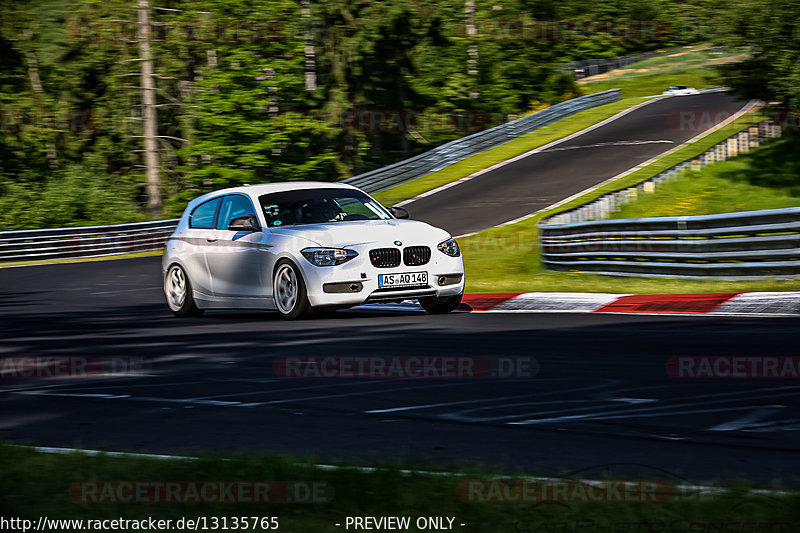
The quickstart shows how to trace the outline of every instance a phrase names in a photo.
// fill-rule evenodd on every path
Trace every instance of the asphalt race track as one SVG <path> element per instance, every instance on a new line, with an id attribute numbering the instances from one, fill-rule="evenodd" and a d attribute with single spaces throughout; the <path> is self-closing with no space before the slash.
<path id="1" fill-rule="evenodd" d="M 172 319 L 161 294 L 159 257 L 115 261 L 0 269 L 0 355 L 5 362 L 10 357 L 82 356 L 89 360 L 135 362 L 135 375 L 106 371 L 87 377 L 12 377 L 6 365 L 0 384 L 0 440 L 34 443 L 38 445 L 181 453 L 204 449 L 277 451 L 311 455 L 322 461 L 345 458 L 368 464 L 391 459 L 426 459 L 440 464 L 476 462 L 520 468 L 532 474 L 551 475 L 649 469 L 692 480 L 744 477 L 757 480 L 790 479 L 800 471 L 800 382 L 796 379 L 751 380 L 747 379 L 686 380 L 669 377 L 665 366 L 670 357 L 684 355 L 797 355 L 797 320 L 552 314 L 457 313 L 434 317 L 417 312 L 354 310 L 306 321 L 284 322 L 273 313 L 210 313 L 195 319 Z M 277 357 L 350 356 L 471 357 L 503 371 L 466 378 L 283 378 L 272 369 Z"/>
<path id="2" fill-rule="evenodd" d="M 737 111 L 747 103 L 728 93 L 718 92 L 697 95 L 659 99 L 591 131 L 478 176 L 474 178 L 404 205 L 412 218 L 425 221 L 448 230 L 453 235 L 459 236 L 502 224 L 537 211 L 600 183 L 667 151 L 694 137 Z"/>

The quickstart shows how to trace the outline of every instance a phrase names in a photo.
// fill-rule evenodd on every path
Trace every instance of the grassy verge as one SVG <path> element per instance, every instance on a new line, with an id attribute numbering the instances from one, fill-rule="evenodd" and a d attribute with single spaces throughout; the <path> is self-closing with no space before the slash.
<path id="1" fill-rule="evenodd" d="M 612 218 L 637 218 L 641 217 L 698 215 L 800 206 L 800 161 L 796 158 L 800 148 L 800 135 L 788 135 L 782 138 L 773 140 L 749 153 L 742 154 L 735 159 L 714 164 L 699 171 L 689 171 L 679 178 L 661 187 L 656 195 L 642 196 L 613 213 Z"/>
<path id="2" fill-rule="evenodd" d="M 636 184 L 706 150 L 736 132 L 747 127 L 759 118 L 754 115 L 748 115 L 693 143 L 681 148 L 641 169 L 608 183 L 557 208 L 544 211 L 516 224 L 490 229 L 460 240 L 467 272 L 467 292 L 598 292 L 621 293 L 741 292 L 748 291 L 800 291 L 800 280 L 774 279 L 731 281 L 712 279 L 653 278 L 619 277 L 595 274 L 552 272 L 544 269 L 539 257 L 537 224 L 545 217 L 585 204 L 609 192 Z"/>
<path id="3" fill-rule="evenodd" d="M 0 268 L 4 267 L 19 266 L 26 266 L 52 264 L 81 263 L 86 262 L 106 261 L 111 260 L 136 258 L 140 257 L 159 256 L 163 254 L 162 250 L 154 251 L 133 253 L 84 258 L 71 258 L 25 261 L 0 262 Z"/>
<path id="4" fill-rule="evenodd" d="M 730 484 L 727 491 L 713 497 L 679 489 L 682 479 L 658 471 L 658 492 L 632 491 L 624 499 L 611 492 L 609 499 L 618 501 L 589 501 L 586 485 L 548 482 L 549 493 L 558 486 L 570 488 L 554 501 L 541 502 L 535 497 L 542 484 L 528 492 L 528 502 L 475 502 L 464 489 L 467 480 L 487 480 L 495 478 L 491 470 L 480 468 L 454 468 L 443 474 L 404 474 L 394 465 L 371 473 L 353 469 L 321 470 L 291 457 L 249 454 L 226 456 L 209 454 L 192 461 L 121 457 L 47 454 L 2 444 L 0 452 L 0 501 L 4 517 L 18 517 L 36 521 L 41 515 L 50 518 L 96 520 L 151 518 L 176 521 L 183 516 L 195 520 L 200 517 L 226 518 L 231 529 L 233 517 L 276 517 L 281 530 L 297 532 L 344 531 L 347 516 L 409 516 L 412 524 L 406 531 L 419 531 L 413 524 L 420 517 L 454 517 L 453 530 L 476 532 L 523 531 L 570 531 L 581 523 L 584 531 L 660 531 L 654 526 L 677 522 L 691 522 L 702 528 L 691 531 L 734 531 L 726 528 L 714 529 L 721 524 L 737 524 L 735 531 L 787 531 L 797 522 L 800 497 L 793 493 L 764 496 L 749 494 L 743 484 Z M 255 482 L 285 482 L 287 487 L 321 487 L 309 503 L 242 503 L 196 502 L 185 491 L 175 496 L 192 503 L 142 503 L 154 494 L 131 496 L 135 503 L 118 503 L 115 498 L 131 492 L 97 490 L 102 503 L 82 503 L 82 497 L 93 493 L 85 487 L 120 487 L 101 482 L 161 482 L 182 481 L 186 484 L 235 480 Z M 491 480 L 472 496 L 491 495 L 504 500 L 520 494 L 519 486 Z M 520 473 L 509 472 L 511 479 L 524 479 Z M 265 531 L 265 527 L 247 527 L 249 531 Z M 277 485 L 270 483 L 272 495 L 278 494 Z M 74 527 L 61 527 L 58 531 L 74 531 Z M 619 479 L 612 474 L 603 478 Z"/>

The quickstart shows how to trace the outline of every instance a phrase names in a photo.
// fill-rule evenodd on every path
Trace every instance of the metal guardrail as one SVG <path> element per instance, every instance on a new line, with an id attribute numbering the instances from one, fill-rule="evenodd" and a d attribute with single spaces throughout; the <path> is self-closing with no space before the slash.
<path id="1" fill-rule="evenodd" d="M 547 269 L 563 271 L 581 271 L 652 276 L 703 276 L 748 277 L 800 274 L 800 207 L 699 216 L 599 220 L 606 218 L 625 203 L 644 193 L 653 193 L 658 185 L 671 181 L 690 169 L 696 170 L 759 146 L 762 139 L 781 136 L 780 127 L 768 120 L 741 132 L 712 147 L 703 154 L 683 162 L 635 186 L 609 193 L 588 204 L 550 217 L 539 224 L 542 261 Z"/>
<path id="2" fill-rule="evenodd" d="M 370 193 L 378 192 L 393 186 L 439 170 L 475 154 L 506 142 L 516 137 L 547 125 L 579 111 L 616 101 L 621 97 L 619 88 L 569 100 L 555 105 L 536 113 L 447 143 L 408 159 L 343 180 L 343 182 L 356 186 Z"/>
<path id="3" fill-rule="evenodd" d="M 543 262 L 548 269 L 562 271 L 584 271 L 669 276 L 767 276 L 800 274 L 800 207 L 702 216 L 668 217 L 590 221 L 573 224 L 541 226 L 540 242 Z"/>
<path id="4" fill-rule="evenodd" d="M 179 218 L 150 222 L 100 226 L 30 230 L 8 231 L 0 232 L 0 262 L 29 261 L 66 258 L 93 257 L 107 255 L 162 250 L 167 239 L 176 229 Z"/>

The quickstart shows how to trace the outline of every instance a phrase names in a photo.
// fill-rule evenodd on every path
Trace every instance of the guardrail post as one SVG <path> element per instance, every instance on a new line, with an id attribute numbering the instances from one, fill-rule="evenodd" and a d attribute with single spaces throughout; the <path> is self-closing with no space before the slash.
<path id="1" fill-rule="evenodd" d="M 727 139 L 727 154 L 729 158 L 736 157 L 738 153 L 738 138 L 734 137 L 730 137 L 732 138 Z"/>
<path id="2" fill-rule="evenodd" d="M 610 214 L 610 207 L 609 202 L 607 196 L 604 196 L 599 199 L 600 217 L 604 219 L 608 218 Z"/>
<path id="3" fill-rule="evenodd" d="M 716 145 L 715 149 L 716 153 L 716 161 L 725 161 L 727 158 L 727 147 L 726 143 L 721 143 Z"/>
<path id="4" fill-rule="evenodd" d="M 750 149 L 752 149 L 759 146 L 760 142 L 760 130 L 758 126 L 755 126 L 748 128 L 748 133 L 750 141 Z"/>
<path id="5" fill-rule="evenodd" d="M 739 143 L 738 150 L 740 152 L 749 152 L 750 146 L 750 142 L 749 135 L 747 131 L 741 131 L 738 136 L 738 145 Z"/>

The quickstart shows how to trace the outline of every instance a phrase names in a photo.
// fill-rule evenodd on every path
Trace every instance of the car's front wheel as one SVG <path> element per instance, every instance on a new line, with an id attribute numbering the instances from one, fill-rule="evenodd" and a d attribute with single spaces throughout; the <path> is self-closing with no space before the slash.
<path id="1" fill-rule="evenodd" d="M 193 294 L 190 281 L 183 268 L 179 265 L 175 264 L 168 269 L 164 284 L 164 290 L 168 305 L 173 314 L 178 317 L 199 316 L 203 314 L 203 310 L 198 308 L 193 298 Z"/>
<path id="2" fill-rule="evenodd" d="M 449 313 L 456 309 L 462 300 L 463 293 L 454 296 L 435 298 L 436 297 L 420 298 L 419 302 L 423 309 L 430 314 L 444 314 Z"/>
<path id="3" fill-rule="evenodd" d="M 282 318 L 289 319 L 297 319 L 307 316 L 311 310 L 304 281 L 298 269 L 291 261 L 283 259 L 276 265 L 273 282 L 273 294 L 276 307 Z"/>

